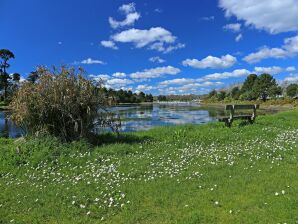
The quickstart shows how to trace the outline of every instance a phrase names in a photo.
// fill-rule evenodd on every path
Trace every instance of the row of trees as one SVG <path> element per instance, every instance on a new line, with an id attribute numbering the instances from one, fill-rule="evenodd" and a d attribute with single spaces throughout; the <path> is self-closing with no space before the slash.
<path id="1" fill-rule="evenodd" d="M 199 96 L 197 95 L 191 94 L 187 94 L 189 95 L 170 95 L 164 96 L 166 95 L 161 95 L 157 96 L 157 100 L 160 101 L 190 101 L 199 99 Z"/>
<path id="2" fill-rule="evenodd" d="M 225 90 L 218 91 L 214 90 L 209 93 L 208 96 L 209 99 L 214 100 L 221 101 L 227 98 L 238 100 L 254 100 L 261 99 L 265 101 L 270 98 L 275 98 L 283 94 L 283 89 L 279 86 L 274 78 L 269 74 L 261 74 L 259 77 L 255 74 L 250 74 L 246 79 L 241 87 L 236 86 L 229 91 L 223 91 Z M 292 84 L 287 87 L 286 92 L 289 97 L 293 97 L 298 93 L 298 89 L 296 84 Z"/>
<path id="3" fill-rule="evenodd" d="M 121 90 L 108 89 L 104 87 L 103 86 L 102 90 L 107 98 L 111 99 L 114 103 L 136 103 L 149 102 L 153 102 L 153 98 L 152 94 L 145 94 L 144 92 L 134 93 L 130 90 L 125 90 L 119 89 Z"/>

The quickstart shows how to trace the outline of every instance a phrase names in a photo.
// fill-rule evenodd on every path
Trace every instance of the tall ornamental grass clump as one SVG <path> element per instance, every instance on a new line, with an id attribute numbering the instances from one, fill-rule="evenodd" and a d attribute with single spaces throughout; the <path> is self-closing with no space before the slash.
<path id="1" fill-rule="evenodd" d="M 12 119 L 15 123 L 24 129 L 26 133 L 30 135 L 40 133 L 49 134 L 61 138 L 62 140 L 69 141 L 87 137 L 99 124 L 101 126 L 112 125 L 115 121 L 108 112 L 104 113 L 107 104 L 107 100 L 102 91 L 100 83 L 95 83 L 83 77 L 85 72 L 81 69 L 77 70 L 65 67 L 49 69 L 41 67 L 36 70 L 39 79 L 35 82 L 24 82 L 15 95 L 11 104 L 13 110 Z"/>

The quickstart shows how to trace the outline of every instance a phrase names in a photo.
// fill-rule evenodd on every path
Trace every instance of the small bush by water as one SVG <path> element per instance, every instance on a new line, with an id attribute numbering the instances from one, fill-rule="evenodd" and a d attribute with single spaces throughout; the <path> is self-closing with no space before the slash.
<path id="1" fill-rule="evenodd" d="M 28 134 L 46 133 L 60 138 L 67 141 L 75 140 L 80 138 L 87 137 L 90 132 L 97 126 L 112 126 L 117 122 L 114 118 L 112 114 L 105 112 L 105 107 L 108 101 L 102 92 L 101 84 L 96 84 L 91 81 L 84 78 L 84 71 L 81 70 L 77 71 L 72 68 L 61 67 L 59 70 L 55 68 L 50 70 L 41 66 L 36 72 L 38 79 L 36 82 L 25 82 L 19 89 L 15 95 L 11 104 L 12 110 L 12 118 L 17 125 L 25 129 Z"/>

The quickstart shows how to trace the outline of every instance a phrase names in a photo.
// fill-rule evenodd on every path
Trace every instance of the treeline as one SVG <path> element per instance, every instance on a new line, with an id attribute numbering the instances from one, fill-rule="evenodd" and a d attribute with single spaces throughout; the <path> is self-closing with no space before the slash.
<path id="1" fill-rule="evenodd" d="M 298 84 L 291 84 L 284 89 L 278 85 L 275 79 L 269 74 L 261 74 L 259 77 L 255 74 L 250 74 L 246 79 L 241 87 L 237 86 L 229 90 L 219 90 L 221 91 L 212 90 L 207 96 L 208 101 L 221 101 L 242 100 L 246 100 L 250 101 L 259 99 L 265 101 L 268 99 L 272 99 L 285 96 L 291 97 L 295 97 L 298 93 Z"/>
<path id="2" fill-rule="evenodd" d="M 164 96 L 166 95 L 161 95 L 157 96 L 156 100 L 157 99 L 159 101 L 187 101 L 185 102 L 199 99 L 199 96 L 192 94 L 188 94 L 190 95 L 170 95 Z"/>
<path id="3" fill-rule="evenodd" d="M 104 87 L 103 86 L 102 90 L 107 98 L 111 100 L 114 103 L 138 103 L 149 102 L 153 102 L 153 98 L 152 94 L 145 94 L 144 92 L 134 93 L 130 90 L 125 90 L 119 89 L 121 90 L 108 89 Z"/>

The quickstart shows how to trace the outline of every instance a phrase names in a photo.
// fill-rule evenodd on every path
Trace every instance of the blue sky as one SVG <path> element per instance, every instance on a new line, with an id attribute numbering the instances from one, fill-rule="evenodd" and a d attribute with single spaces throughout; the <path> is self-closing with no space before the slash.
<path id="1" fill-rule="evenodd" d="M 248 74 L 253 73 L 259 74 L 266 72 L 273 74 L 279 82 L 298 82 L 297 62 L 298 50 L 298 0 L 262 0 L 248 0 L 244 1 L 234 0 L 190 0 L 186 1 L 154 0 L 147 1 L 139 0 L 133 1 L 111 0 L 44 0 L 0 0 L 1 11 L 0 18 L 1 31 L 0 40 L 0 48 L 7 48 L 14 52 L 16 58 L 11 61 L 10 73 L 19 72 L 24 78 L 39 65 L 60 65 L 83 66 L 90 78 L 104 80 L 107 87 L 129 89 L 155 94 L 200 94 L 205 93 L 215 88 L 220 89 L 243 81 Z"/>

